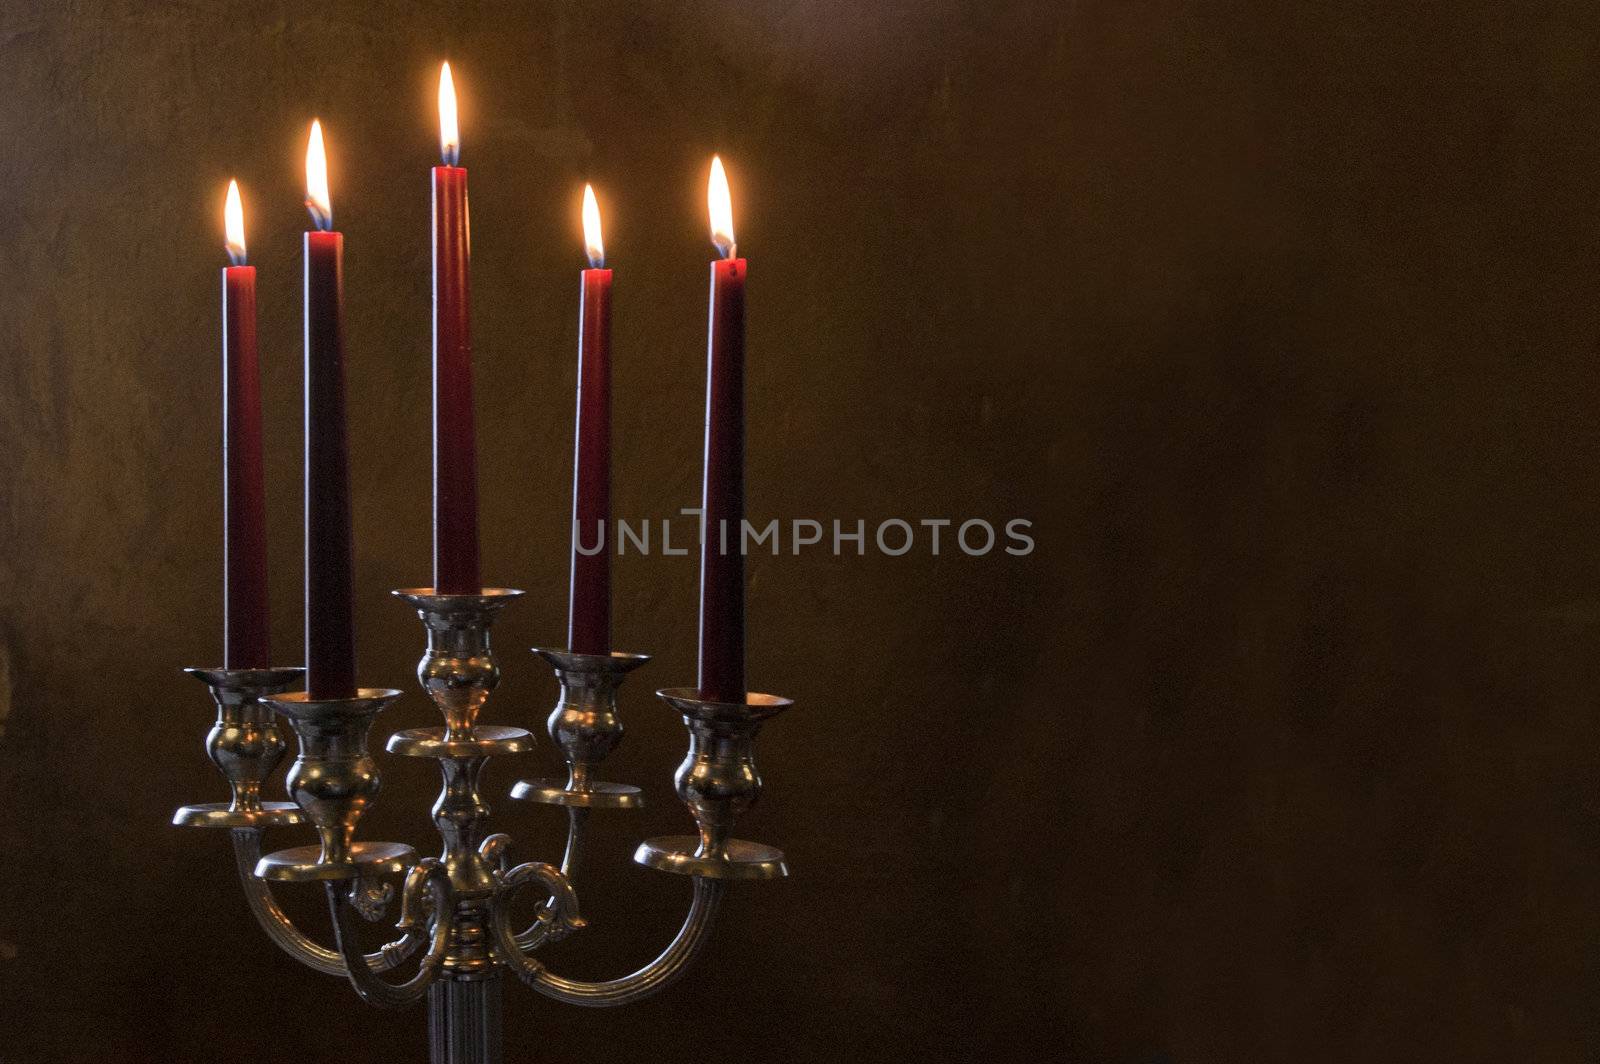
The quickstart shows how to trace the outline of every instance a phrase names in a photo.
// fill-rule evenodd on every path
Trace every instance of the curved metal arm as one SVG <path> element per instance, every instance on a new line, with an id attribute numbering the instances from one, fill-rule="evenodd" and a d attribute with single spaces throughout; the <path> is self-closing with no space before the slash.
<path id="1" fill-rule="evenodd" d="M 479 847 L 480 855 L 495 869 L 501 872 L 505 871 L 507 861 L 506 854 L 513 842 L 513 837 L 507 833 L 497 832 L 485 837 Z"/>
<path id="2" fill-rule="evenodd" d="M 654 960 L 634 973 L 615 980 L 591 982 L 568 979 L 550 972 L 539 962 L 518 948 L 516 938 L 506 920 L 504 905 L 494 908 L 493 929 L 500 959 L 527 984 L 544 995 L 571 1004 L 596 1007 L 607 1007 L 624 1005 L 660 992 L 682 975 L 704 947 L 726 889 L 725 881 L 695 877 L 692 903 L 682 927 L 670 945 Z"/>
<path id="3" fill-rule="evenodd" d="M 362 956 L 356 944 L 358 913 L 339 883 L 327 883 L 327 894 L 337 942 L 351 983 L 363 1001 L 374 1006 L 392 1008 L 402 1007 L 420 1000 L 436 977 L 448 951 L 453 924 L 448 883 L 444 876 L 429 874 L 427 881 L 433 900 L 433 926 L 430 946 L 416 973 L 402 984 L 391 984 L 379 978 L 361 963 Z"/>
<path id="4" fill-rule="evenodd" d="M 500 875 L 495 910 L 502 913 L 508 908 L 510 897 L 519 889 L 530 882 L 542 884 L 547 893 L 547 900 L 540 911 L 535 924 L 521 935 L 513 937 L 521 949 L 529 948 L 519 944 L 526 938 L 535 943 L 558 940 L 588 925 L 580 913 L 577 895 L 571 882 L 562 871 L 545 862 L 526 862 Z"/>
<path id="5" fill-rule="evenodd" d="M 253 871 L 261 855 L 261 828 L 241 828 L 232 830 L 238 873 L 245 896 L 258 923 L 271 939 L 292 957 L 314 970 L 333 976 L 345 976 L 347 970 L 343 957 L 335 950 L 321 946 L 298 929 L 278 905 L 268 884 L 254 876 Z M 386 972 L 405 962 L 426 940 L 426 936 L 408 928 L 402 937 L 361 958 L 366 968 L 377 973 Z"/>
<path id="6" fill-rule="evenodd" d="M 532 952 L 548 942 L 557 941 L 583 926 L 581 920 L 577 925 L 563 924 L 555 919 L 558 903 L 562 900 L 553 893 L 541 910 L 535 922 L 515 937 L 518 947 L 525 952 Z M 569 822 L 566 845 L 560 869 L 561 876 L 569 880 L 574 877 L 585 853 L 586 827 L 590 809 L 568 806 Z"/>
<path id="7" fill-rule="evenodd" d="M 512 836 L 498 832 L 485 838 L 480 847 L 480 853 L 499 873 L 502 895 L 510 894 L 530 879 L 545 881 L 550 888 L 550 892 L 534 923 L 514 937 L 519 949 L 531 952 L 550 940 L 555 942 L 586 925 L 578 915 L 577 900 L 570 881 L 580 861 L 584 848 L 584 828 L 589 810 L 571 807 L 569 811 L 569 829 L 565 854 L 559 871 L 544 862 L 529 863 L 508 871 L 506 854 L 512 844 Z"/>

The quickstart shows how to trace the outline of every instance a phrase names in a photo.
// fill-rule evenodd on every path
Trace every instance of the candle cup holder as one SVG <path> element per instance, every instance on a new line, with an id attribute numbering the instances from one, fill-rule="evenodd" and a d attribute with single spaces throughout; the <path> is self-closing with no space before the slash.
<path id="1" fill-rule="evenodd" d="M 477 594 L 442 595 L 429 588 L 398 589 L 392 593 L 415 608 L 427 631 L 428 647 L 416 670 L 420 684 L 445 717 L 445 740 L 472 739 L 475 723 L 484 703 L 498 684 L 500 674 L 490 649 L 489 630 L 499 611 L 525 593 L 517 589 L 487 588 Z"/>
<path id="2" fill-rule="evenodd" d="M 755 740 L 762 724 L 792 706 L 791 700 L 750 692 L 743 703 L 721 703 L 702 700 L 694 689 L 664 689 L 656 694 L 682 714 L 690 736 L 689 752 L 675 775 L 676 790 L 697 821 L 698 836 L 667 836 L 646 840 L 636 851 L 633 860 L 649 867 L 682 874 L 719 879 L 773 879 L 788 875 L 784 855 L 774 847 L 729 837 L 733 825 L 755 802 L 762 787 L 754 758 Z"/>
<path id="3" fill-rule="evenodd" d="M 535 779 L 519 781 L 511 791 L 512 798 L 574 809 L 630 809 L 642 806 L 641 792 L 636 786 L 598 781 L 593 777 L 596 768 L 621 742 L 625 730 L 616 710 L 616 692 L 628 673 L 650 661 L 648 655 L 614 652 L 602 655 L 577 654 L 567 650 L 533 648 L 536 653 L 554 668 L 562 690 L 559 701 L 547 720 L 547 730 L 567 760 L 568 780 Z"/>
<path id="4" fill-rule="evenodd" d="M 302 823 L 303 815 L 292 802 L 262 802 L 261 785 L 274 772 L 288 748 L 270 707 L 262 704 L 262 698 L 283 691 L 299 680 L 304 670 L 296 667 L 259 669 L 185 669 L 186 673 L 209 685 L 217 708 L 217 718 L 206 739 L 207 754 L 229 784 L 233 795 L 230 802 L 186 805 L 174 812 L 174 825 L 217 828 L 261 828 Z"/>
<path id="5" fill-rule="evenodd" d="M 299 740 L 301 750 L 286 779 L 290 795 L 320 836 L 320 845 L 296 847 L 262 856 L 254 872 L 261 879 L 285 881 L 316 881 L 358 879 L 380 874 L 401 872 L 417 861 L 413 848 L 397 843 L 355 843 L 353 837 L 357 823 L 381 787 L 376 767 L 367 747 L 367 734 L 376 715 L 401 695 L 397 690 L 365 689 L 350 698 L 313 700 L 304 691 L 275 696 L 263 701 L 288 718 Z"/>

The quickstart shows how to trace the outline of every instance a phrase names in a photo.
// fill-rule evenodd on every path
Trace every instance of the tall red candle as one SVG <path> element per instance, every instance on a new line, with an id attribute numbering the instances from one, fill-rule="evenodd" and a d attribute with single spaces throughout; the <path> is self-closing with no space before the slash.
<path id="1" fill-rule="evenodd" d="M 586 185 L 583 209 L 584 230 L 591 268 L 581 272 L 579 360 L 573 495 L 573 530 L 569 609 L 568 647 L 577 654 L 606 654 L 610 652 L 610 546 L 606 533 L 610 515 L 610 363 L 610 332 L 612 271 L 605 268 L 599 214 L 592 188 Z"/>
<path id="2" fill-rule="evenodd" d="M 314 121 L 307 155 L 308 207 L 317 229 L 304 233 L 305 478 L 305 557 L 306 686 L 309 696 L 316 699 L 348 698 L 356 694 L 352 599 L 352 547 L 345 395 L 342 234 L 332 231 L 332 214 L 320 123 Z"/>
<path id="3" fill-rule="evenodd" d="M 744 567 L 741 541 L 744 512 L 744 393 L 746 260 L 736 257 L 728 187 L 720 159 L 714 156 L 709 191 L 713 241 L 724 258 L 712 264 L 711 274 L 703 494 L 703 520 L 698 685 L 700 697 L 712 702 L 745 702 L 745 623 Z"/>
<path id="4" fill-rule="evenodd" d="M 455 94 L 448 62 L 442 66 L 439 92 L 442 164 L 432 169 L 433 281 L 434 312 L 433 355 L 434 588 L 441 594 L 478 594 L 481 585 L 478 544 L 475 439 L 469 309 L 470 232 L 466 169 L 458 166 L 459 142 Z"/>
<path id="5" fill-rule="evenodd" d="M 237 183 L 230 180 L 225 209 L 227 248 L 232 264 L 222 270 L 223 339 L 224 669 L 267 668 L 270 664 L 264 488 L 256 299 L 256 269 L 245 264 L 246 253 L 242 209 Z"/>

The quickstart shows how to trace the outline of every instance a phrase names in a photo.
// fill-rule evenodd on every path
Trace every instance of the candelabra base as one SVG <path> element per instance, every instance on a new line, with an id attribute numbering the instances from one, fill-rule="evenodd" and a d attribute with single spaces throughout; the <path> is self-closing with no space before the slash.
<path id="1" fill-rule="evenodd" d="M 444 978 L 433 984 L 428 991 L 430 1046 L 430 1064 L 502 1064 L 502 980 L 497 972 L 485 978 L 473 979 Z"/>

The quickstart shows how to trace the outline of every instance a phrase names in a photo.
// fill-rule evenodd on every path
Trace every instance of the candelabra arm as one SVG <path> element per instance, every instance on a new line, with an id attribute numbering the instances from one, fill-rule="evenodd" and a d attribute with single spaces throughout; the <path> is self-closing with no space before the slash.
<path id="1" fill-rule="evenodd" d="M 591 809 L 579 807 L 567 807 L 569 821 L 566 845 L 561 866 L 561 874 L 569 879 L 574 879 L 583 860 L 585 850 L 587 823 Z"/>
<path id="2" fill-rule="evenodd" d="M 500 872 L 505 872 L 507 867 L 507 853 L 514 841 L 511 835 L 501 832 L 497 832 L 485 837 L 479 847 L 480 855 L 491 867 Z"/>
<path id="3" fill-rule="evenodd" d="M 239 878 L 248 903 L 259 924 L 269 937 L 286 952 L 304 965 L 324 974 L 343 977 L 346 973 L 344 958 L 337 951 L 320 945 L 296 927 L 277 903 L 269 883 L 254 876 L 253 871 L 261 855 L 261 829 L 244 828 L 232 830 Z M 408 930 L 402 937 L 363 957 L 366 968 L 378 973 L 388 971 L 402 964 L 428 940 L 425 935 Z"/>
<path id="4" fill-rule="evenodd" d="M 696 877 L 690 909 L 676 937 L 657 958 L 634 973 L 615 980 L 593 982 L 568 979 L 551 972 L 541 963 L 521 950 L 503 907 L 498 907 L 494 915 L 493 928 L 501 960 L 520 978 L 539 993 L 566 1003 L 592 1007 L 611 1007 L 624 1005 L 656 994 L 675 982 L 695 960 L 709 940 L 709 934 L 726 890 L 726 880 Z"/>
<path id="5" fill-rule="evenodd" d="M 357 923 L 361 916 L 342 883 L 326 883 L 328 902 L 344 970 L 359 996 L 367 1003 L 378 1007 L 398 1008 L 420 1001 L 437 976 L 449 950 L 453 922 L 449 883 L 444 875 L 428 875 L 426 886 L 431 891 L 433 920 L 430 946 L 415 975 L 400 984 L 392 984 L 379 978 L 366 964 L 357 944 Z"/>
<path id="6" fill-rule="evenodd" d="M 520 950 L 533 952 L 548 942 L 563 938 L 576 928 L 551 918 L 561 897 L 553 893 L 542 909 L 536 921 L 525 930 L 513 936 Z M 560 868 L 561 877 L 570 883 L 582 861 L 586 846 L 586 826 L 591 809 L 568 806 L 569 823 L 566 846 Z"/>

